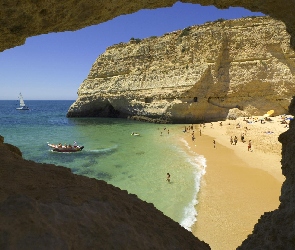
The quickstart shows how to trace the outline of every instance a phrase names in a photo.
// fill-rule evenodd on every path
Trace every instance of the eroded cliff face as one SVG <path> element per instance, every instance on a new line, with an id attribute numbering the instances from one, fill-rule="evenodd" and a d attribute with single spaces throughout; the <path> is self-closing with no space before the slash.
<path id="1" fill-rule="evenodd" d="M 264 115 L 269 109 L 274 109 L 276 114 L 286 114 L 292 95 L 295 91 L 295 79 L 293 75 L 295 71 L 295 53 L 289 46 L 289 36 L 286 31 L 283 23 L 268 17 L 259 17 L 225 21 L 219 21 L 198 26 L 189 27 L 181 31 L 176 31 L 160 37 L 151 37 L 143 40 L 132 39 L 127 43 L 122 43 L 109 47 L 94 63 L 87 78 L 81 85 L 78 91 L 78 99 L 71 107 L 68 112 L 68 116 L 141 117 L 146 117 L 157 121 L 177 123 L 190 123 L 226 119 L 230 108 L 238 108 L 246 112 L 250 115 Z"/>

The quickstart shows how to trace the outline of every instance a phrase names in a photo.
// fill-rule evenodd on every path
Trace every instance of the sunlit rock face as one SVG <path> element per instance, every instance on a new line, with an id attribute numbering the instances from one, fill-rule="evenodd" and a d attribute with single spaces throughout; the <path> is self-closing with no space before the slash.
<path id="1" fill-rule="evenodd" d="M 133 117 L 146 117 L 150 120 L 177 123 L 194 123 L 204 121 L 222 120 L 226 118 L 230 109 L 238 108 L 246 112 L 250 115 L 264 115 L 269 109 L 274 109 L 276 115 L 288 113 L 287 109 L 295 89 L 295 54 L 289 45 L 289 37 L 282 22 L 266 17 L 259 17 L 225 21 L 221 20 L 203 25 L 190 27 L 183 30 L 173 32 L 160 37 L 152 37 L 145 39 L 132 39 L 127 43 L 122 43 L 109 47 L 94 63 L 87 78 L 81 85 L 78 91 L 78 100 L 69 108 L 68 116 Z"/>

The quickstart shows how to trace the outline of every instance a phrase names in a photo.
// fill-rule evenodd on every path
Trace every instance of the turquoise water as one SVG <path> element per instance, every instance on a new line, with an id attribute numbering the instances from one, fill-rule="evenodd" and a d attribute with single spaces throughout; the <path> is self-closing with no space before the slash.
<path id="1" fill-rule="evenodd" d="M 55 164 L 71 168 L 73 173 L 102 180 L 136 195 L 143 200 L 151 203 L 165 214 L 189 230 L 196 219 L 197 214 L 194 208 L 201 177 L 205 172 L 206 163 L 204 158 L 191 151 L 186 142 L 182 137 L 184 125 L 170 125 L 145 123 L 121 119 L 95 118 L 66 118 L 67 110 L 74 101 L 26 101 L 26 105 L 30 107 L 30 111 L 20 111 L 15 109 L 16 101 L 0 101 L 0 134 L 5 137 L 5 142 L 15 145 L 21 149 L 24 158 L 38 162 Z M 74 140 L 85 147 L 82 152 L 72 153 L 62 153 L 52 152 L 47 145 L 47 141 L 54 144 L 61 143 L 73 144 Z M 171 178 L 171 183 L 166 182 L 166 176 L 169 171 Z M 131 132 L 138 132 L 141 136 L 132 136 Z"/>

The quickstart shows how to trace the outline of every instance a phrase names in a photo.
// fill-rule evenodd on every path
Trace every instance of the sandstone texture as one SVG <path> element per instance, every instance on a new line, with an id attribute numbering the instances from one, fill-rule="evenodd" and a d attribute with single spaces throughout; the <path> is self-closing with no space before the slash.
<path id="1" fill-rule="evenodd" d="M 210 248 L 207 244 L 198 240 L 195 236 L 158 210 L 152 204 L 147 203 L 128 193 L 102 181 L 72 174 L 70 169 L 48 164 L 39 164 L 23 159 L 16 149 L 3 142 L 3 137 L 0 137 L 0 222 L 0 249 L 79 249 L 195 249 L 205 250 Z"/>
<path id="2" fill-rule="evenodd" d="M 73 31 L 92 25 L 101 23 L 112 19 L 120 15 L 129 14 L 133 13 L 142 9 L 152 9 L 171 6 L 177 2 L 176 0 L 160 0 L 138 1 L 120 0 L 116 1 L 92 0 L 63 0 L 65 1 L 53 0 L 49 1 L 25 0 L 21 1 L 17 0 L 0 0 L 0 51 L 23 44 L 28 37 L 52 32 Z M 295 21 L 294 16 L 295 2 L 288 0 L 267 0 L 263 1 L 251 0 L 182 0 L 183 3 L 189 3 L 200 4 L 204 6 L 214 6 L 220 9 L 226 9 L 230 7 L 242 7 L 252 11 L 264 13 L 282 21 L 286 24 L 287 30 L 291 37 L 291 46 L 295 47 Z"/>
<path id="3" fill-rule="evenodd" d="M 275 109 L 275 115 L 288 113 L 288 106 L 295 91 L 295 54 L 289 45 L 290 35 L 286 32 L 284 23 L 268 17 L 258 17 L 226 21 L 220 20 L 199 26 L 194 26 L 167 34 L 161 37 L 152 37 L 142 40 L 133 38 L 127 43 L 121 43 L 110 47 L 101 55 L 97 59 L 93 65 L 88 76 L 79 88 L 77 101 L 72 105 L 68 112 L 68 117 L 79 116 L 132 117 L 139 119 L 143 117 L 160 122 L 185 123 L 193 123 L 225 119 L 228 115 L 230 109 L 237 108 L 244 111 L 250 115 L 262 115 L 271 109 Z"/>

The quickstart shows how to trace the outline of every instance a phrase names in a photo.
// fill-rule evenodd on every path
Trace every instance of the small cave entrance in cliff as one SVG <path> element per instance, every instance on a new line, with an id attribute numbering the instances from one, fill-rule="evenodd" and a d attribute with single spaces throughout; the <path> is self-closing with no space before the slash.
<path id="1" fill-rule="evenodd" d="M 153 100 L 152 97 L 145 97 L 144 99 L 145 103 L 152 103 Z"/>
<path id="2" fill-rule="evenodd" d="M 117 110 L 109 103 L 108 103 L 105 108 L 104 111 L 104 116 L 112 118 L 117 118 L 122 117 L 121 112 Z"/>

